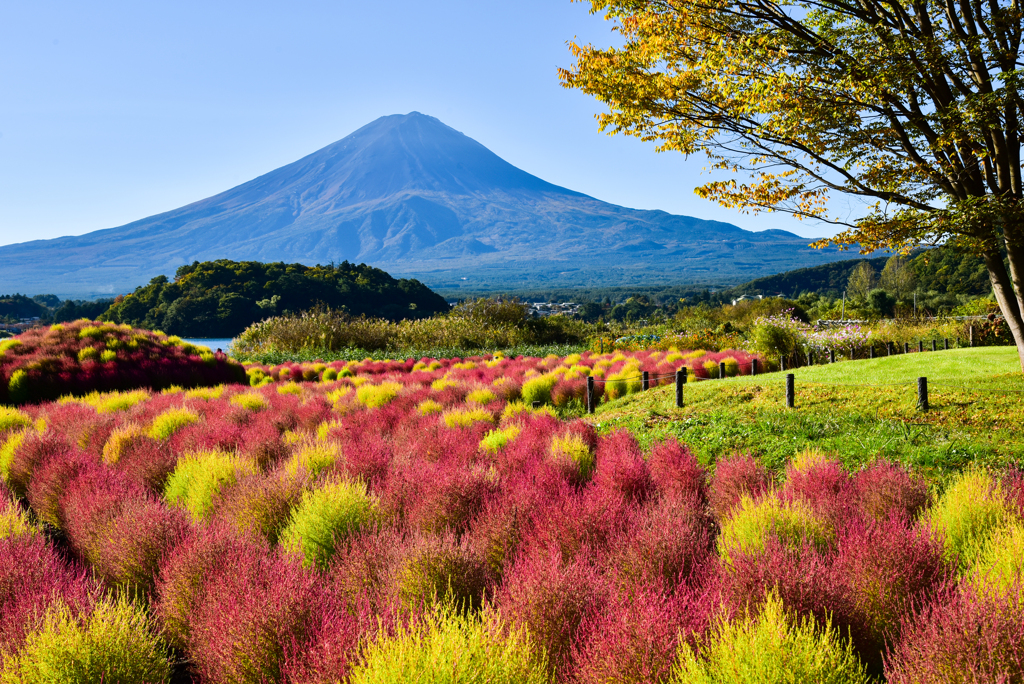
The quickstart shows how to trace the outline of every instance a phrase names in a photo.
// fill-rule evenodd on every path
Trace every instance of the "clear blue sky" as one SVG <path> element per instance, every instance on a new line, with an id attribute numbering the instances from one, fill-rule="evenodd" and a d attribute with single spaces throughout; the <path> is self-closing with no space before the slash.
<path id="1" fill-rule="evenodd" d="M 611 23 L 587 13 L 589 5 L 559 0 L 471 0 L 366 2 L 293 0 L 289 2 L 61 2 L 36 0 L 0 4 L 0 244 L 82 233 L 117 226 L 213 195 L 313 152 L 382 115 L 418 111 L 432 115 L 477 140 L 513 164 L 548 181 L 621 205 L 727 221 L 748 229 L 782 228 L 807 236 L 831 233 L 825 226 L 798 222 L 788 216 L 745 216 L 695 197 L 705 159 L 655 153 L 648 143 L 598 133 L 593 116 L 601 107 L 590 97 L 560 88 L 555 68 L 571 64 L 565 41 L 574 38 L 606 45 L 616 40 Z"/>

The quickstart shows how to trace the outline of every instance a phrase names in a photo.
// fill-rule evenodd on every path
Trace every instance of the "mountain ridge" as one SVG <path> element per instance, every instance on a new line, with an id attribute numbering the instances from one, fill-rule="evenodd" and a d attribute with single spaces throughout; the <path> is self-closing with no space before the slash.
<path id="1" fill-rule="evenodd" d="M 809 250 L 808 240 L 780 230 L 752 232 L 727 223 L 617 206 L 540 179 L 498 157 L 482 144 L 428 116 L 416 112 L 379 118 L 340 140 L 284 166 L 205 199 L 121 226 L 85 234 L 0 247 L 0 259 L 17 266 L 0 272 L 0 290 L 31 289 L 71 295 L 127 292 L 158 274 L 172 274 L 181 264 L 217 259 L 322 263 L 358 260 L 438 286 L 472 278 L 549 285 L 581 276 L 621 285 L 640 277 L 681 280 L 705 278 L 740 281 L 782 270 L 846 258 L 841 253 Z"/>

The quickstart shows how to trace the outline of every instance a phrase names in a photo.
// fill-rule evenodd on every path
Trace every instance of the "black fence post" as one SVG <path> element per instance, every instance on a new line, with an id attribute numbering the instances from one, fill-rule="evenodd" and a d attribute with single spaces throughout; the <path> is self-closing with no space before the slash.
<path id="1" fill-rule="evenodd" d="M 591 376 L 587 376 L 587 388 L 586 392 L 587 404 L 587 409 L 588 413 L 593 414 L 595 411 L 595 397 L 594 378 Z"/>
<path id="2" fill-rule="evenodd" d="M 719 379 L 724 379 L 726 376 L 726 365 L 723 361 L 719 363 Z"/>
<path id="3" fill-rule="evenodd" d="M 855 347 L 851 346 L 850 351 L 849 360 L 855 360 Z"/>
<path id="4" fill-rule="evenodd" d="M 893 344 L 892 342 L 888 342 L 886 343 L 887 355 L 890 356 L 893 354 Z"/>
<path id="5" fill-rule="evenodd" d="M 918 352 L 923 354 L 924 348 L 923 344 L 924 346 L 923 340 L 919 340 L 918 345 Z"/>
<path id="6" fill-rule="evenodd" d="M 830 363 L 835 363 L 836 361 L 836 357 L 834 348 L 829 350 L 829 355 Z"/>
<path id="7" fill-rule="evenodd" d="M 687 371 L 685 366 L 676 371 L 676 375 L 675 379 L 676 383 L 676 404 L 677 408 L 682 408 L 684 404 L 684 396 L 683 391 L 687 378 Z"/>
<path id="8" fill-rule="evenodd" d="M 937 351 L 937 340 L 932 338 L 931 343 L 931 351 L 933 352 Z"/>
<path id="9" fill-rule="evenodd" d="M 909 354 L 909 344 L 908 342 L 904 342 L 904 348 L 903 353 L 905 354 Z"/>
<path id="10" fill-rule="evenodd" d="M 756 357 L 751 359 L 751 375 L 755 377 L 758 373 L 758 360 Z"/>
<path id="11" fill-rule="evenodd" d="M 945 350 L 949 350 L 950 345 L 949 342 L 949 338 L 944 338 L 944 346 Z"/>
<path id="12" fill-rule="evenodd" d="M 795 408 L 795 375 L 791 373 L 786 375 L 786 404 L 788 408 Z"/>
<path id="13" fill-rule="evenodd" d="M 785 372 L 786 368 L 785 358 L 784 356 L 780 354 L 780 370 Z"/>
<path id="14" fill-rule="evenodd" d="M 642 390 L 647 391 L 650 387 L 650 380 L 649 371 L 642 371 Z"/>
<path id="15" fill-rule="evenodd" d="M 875 357 L 875 351 L 874 346 L 873 344 L 869 346 L 869 359 L 874 359 Z"/>
<path id="16" fill-rule="evenodd" d="M 808 351 L 806 357 L 807 355 L 807 365 L 812 367 L 814 358 L 813 356 L 813 352 L 812 351 Z"/>
<path id="17" fill-rule="evenodd" d="M 973 324 L 969 326 L 969 347 L 973 347 L 974 345 L 974 328 Z"/>
<path id="18" fill-rule="evenodd" d="M 929 410 L 928 390 L 926 377 L 918 377 L 918 409 L 923 412 Z"/>

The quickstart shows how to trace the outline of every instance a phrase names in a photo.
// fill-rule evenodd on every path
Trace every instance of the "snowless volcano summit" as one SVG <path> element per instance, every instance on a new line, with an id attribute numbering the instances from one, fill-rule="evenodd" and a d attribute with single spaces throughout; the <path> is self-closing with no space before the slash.
<path id="1" fill-rule="evenodd" d="M 77 236 L 0 246 L 0 291 L 52 292 L 66 297 L 124 293 L 160 274 L 171 275 L 182 264 L 219 258 L 306 263 L 364 262 L 400 275 L 413 276 L 436 288 L 470 284 L 477 289 L 507 290 L 549 286 L 650 284 L 660 282 L 733 282 L 843 258 L 841 253 L 809 249 L 808 240 L 783 231 L 750 232 L 730 224 L 613 205 L 545 181 L 511 165 L 474 140 L 430 116 L 414 113 L 381 117 L 344 138 L 305 157 L 217 195 L 130 224 Z"/>

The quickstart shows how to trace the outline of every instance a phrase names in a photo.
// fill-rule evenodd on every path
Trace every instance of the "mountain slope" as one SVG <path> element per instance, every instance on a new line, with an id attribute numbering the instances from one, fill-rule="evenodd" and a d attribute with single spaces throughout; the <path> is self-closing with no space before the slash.
<path id="1" fill-rule="evenodd" d="M 611 285 L 642 281 L 739 281 L 782 270 L 846 258 L 842 253 L 810 250 L 806 240 L 784 231 L 748 232 L 730 224 L 616 206 L 546 182 L 507 163 L 480 144 L 429 116 L 415 113 L 380 118 L 339 141 L 297 161 L 210 198 L 123 226 L 82 235 L 0 247 L 0 260 L 9 265 L 0 272 L 0 290 L 51 291 L 67 296 L 127 291 L 158 274 L 172 274 L 181 264 L 221 258 L 309 263 L 366 262 L 395 273 L 417 276 L 432 286 L 490 279 L 499 287 L 600 282 Z"/>

